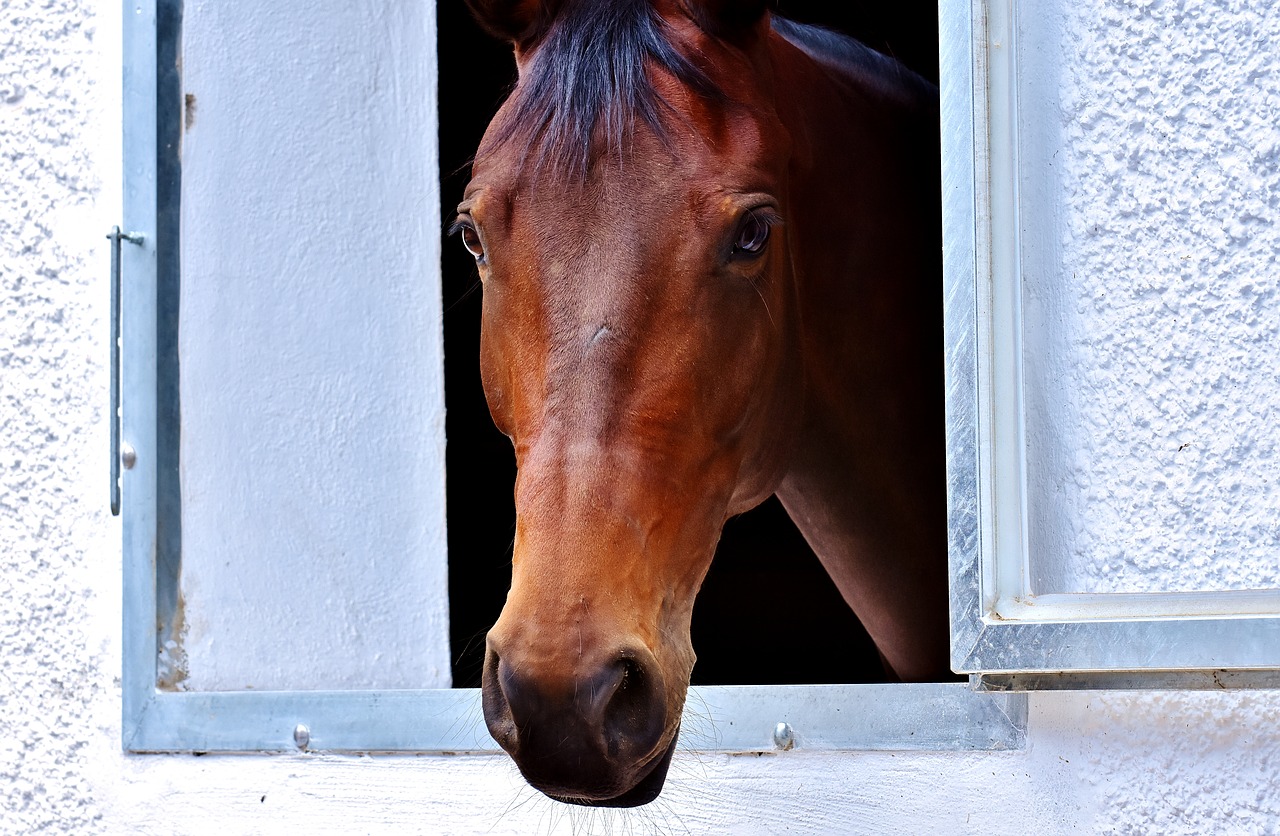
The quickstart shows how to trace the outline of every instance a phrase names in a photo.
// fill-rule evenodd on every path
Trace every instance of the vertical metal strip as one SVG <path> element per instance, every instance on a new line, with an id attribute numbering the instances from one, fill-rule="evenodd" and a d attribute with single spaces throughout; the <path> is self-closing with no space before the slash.
<path id="1" fill-rule="evenodd" d="M 110 356 L 110 389 L 109 402 L 110 444 L 110 509 L 113 516 L 119 515 L 120 510 L 120 302 L 122 232 L 117 225 L 107 237 L 111 240 L 110 309 L 110 332 L 109 336 Z"/>
<path id="2" fill-rule="evenodd" d="M 982 90 L 985 85 L 974 62 L 984 60 L 974 45 L 983 41 L 985 27 L 984 0 L 942 0 L 939 6 L 940 86 L 943 195 L 944 331 L 946 350 L 946 394 L 948 515 L 952 668 L 958 670 L 983 631 L 982 574 L 980 556 L 988 541 L 989 516 L 984 511 L 990 504 L 984 496 L 980 457 L 987 448 L 978 396 L 981 362 L 985 353 L 980 349 L 978 323 L 985 312 L 977 289 L 986 243 L 985 183 L 988 175 L 981 167 L 985 156 L 975 152 L 975 143 L 984 135 Z"/>
<path id="3" fill-rule="evenodd" d="M 113 516 L 119 516 L 121 507 L 121 465 L 123 461 L 126 467 L 132 466 L 132 448 L 122 447 L 121 438 L 122 406 L 120 377 L 121 371 L 122 259 L 123 241 L 139 244 L 144 240 L 140 233 L 124 233 L 117 225 L 107 237 L 112 241 L 110 279 L 110 391 L 109 402 L 110 438 L 110 508 Z"/>
<path id="4" fill-rule="evenodd" d="M 122 472 L 121 493 L 129 498 L 122 508 L 123 605 L 122 670 L 122 745 L 128 750 L 155 698 L 156 618 L 155 590 L 156 526 L 156 347 L 157 101 L 156 0 L 131 0 L 120 9 L 123 15 L 123 229 L 139 230 L 140 245 L 121 249 L 120 397 L 126 406 L 121 415 L 121 445 L 135 450 L 135 464 Z"/>
<path id="5" fill-rule="evenodd" d="M 181 601 L 182 519 L 180 464 L 181 420 L 180 387 L 179 319 L 181 284 L 181 145 L 184 126 L 184 95 L 181 69 L 183 0 L 155 0 L 156 16 L 156 317 L 155 321 L 156 477 L 156 604 L 154 624 L 157 658 L 156 680 L 161 688 L 174 688 L 185 676 L 185 661 L 181 651 L 183 610 Z"/>

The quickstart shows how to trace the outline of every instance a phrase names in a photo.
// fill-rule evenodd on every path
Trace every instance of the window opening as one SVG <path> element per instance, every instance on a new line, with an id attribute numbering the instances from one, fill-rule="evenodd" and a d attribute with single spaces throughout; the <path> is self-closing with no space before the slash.
<path id="1" fill-rule="evenodd" d="M 691 677 L 692 685 L 869 683 L 888 681 L 874 644 L 776 498 L 728 522 L 695 606 L 691 633 L 698 660 Z M 451 660 L 454 687 L 479 687 L 486 632 L 499 615 L 509 586 L 514 517 L 512 490 L 516 468 L 510 442 L 493 427 L 480 383 L 478 363 L 481 296 L 473 260 L 454 239 L 442 243 L 445 359 L 446 442 Z M 516 78 L 509 46 L 479 30 L 463 3 L 438 4 L 441 216 L 447 225 L 470 175 L 469 162 L 487 125 Z M 816 24 L 847 34 L 900 61 L 936 85 L 938 79 L 937 5 L 919 0 L 877 9 L 800 1 L 779 3 L 779 13 L 799 22 Z M 945 515 L 944 486 L 939 484 L 937 512 Z M 946 454 L 942 437 L 935 440 L 939 458 Z"/>
<path id="2" fill-rule="evenodd" d="M 477 691 L 426 686 L 402 688 L 344 678 L 286 677 L 276 687 L 196 687 L 169 674 L 183 671 L 170 646 L 191 614 L 179 596 L 186 580 L 178 531 L 180 507 L 172 502 L 184 466 L 175 451 L 182 427 L 175 390 L 176 376 L 180 266 L 178 256 L 192 231 L 179 232 L 180 151 L 197 152 L 185 132 L 218 119 L 217 101 L 183 86 L 197 77 L 179 71 L 183 25 L 182 4 L 173 0 L 141 0 L 124 15 L 125 184 L 121 227 L 132 235 L 123 251 L 121 338 L 121 452 L 123 586 L 122 745 L 129 752 L 235 752 L 312 750 L 338 752 L 493 752 L 497 746 L 484 730 Z M 695 697 L 717 721 L 700 729 L 689 727 L 683 744 L 697 751 L 756 752 L 777 749 L 779 723 L 793 729 L 796 748 L 873 751 L 1002 749 L 1023 746 L 1027 703 L 1021 695 L 981 694 L 959 683 L 924 683 L 909 685 L 832 685 L 823 687 L 701 686 Z M 344 58 L 358 62 L 390 56 L 407 60 L 407 74 L 434 69 L 423 48 L 347 53 Z M 458 518 L 454 496 L 455 525 L 471 533 L 471 546 L 482 534 L 498 532 L 497 572 L 503 572 L 511 535 L 498 524 L 474 525 L 474 516 Z M 411 272 L 422 299 L 439 298 L 431 257 Z M 506 593 L 505 577 L 487 585 L 494 603 L 472 633 L 482 636 Z M 445 66 L 485 66 L 479 44 L 462 59 L 450 49 L 441 57 Z M 279 591 L 305 606 L 325 606 L 330 592 L 310 597 L 288 582 Z M 475 84 L 447 73 L 440 78 L 448 93 L 475 97 Z M 728 600 L 760 623 L 763 607 L 734 593 Z M 499 445 L 507 445 L 483 411 L 473 423 Z M 474 369 L 478 353 L 453 347 L 448 357 Z M 429 162 L 434 129 L 410 139 Z M 441 295 L 447 309 L 467 290 L 446 284 Z M 438 500 L 415 506 L 411 516 L 444 513 Z M 431 640 L 432 652 L 442 652 L 443 606 Z M 444 544 L 433 543 L 432 565 L 444 574 Z M 503 499 L 510 509 L 510 449 L 506 452 Z M 473 473 L 504 467 L 502 462 L 467 462 Z M 811 632 L 796 639 L 790 653 L 817 644 Z M 488 65 L 510 72 L 510 57 L 500 52 Z M 499 96 L 482 103 L 478 134 Z M 394 163 L 394 156 L 375 152 L 357 160 Z M 805 681 L 773 667 L 776 680 Z M 261 89 L 274 94 L 283 88 L 264 78 Z M 227 297 L 234 303 L 253 302 L 260 287 L 246 297 Z M 435 170 L 411 183 L 434 185 Z M 435 246 L 434 230 L 414 239 Z M 424 588 L 440 596 L 443 577 Z M 412 602 L 410 617 L 422 614 L 421 600 Z M 270 640 L 290 636 L 287 631 L 269 631 Z M 463 158 L 473 151 L 475 136 L 464 145 Z M 424 27 L 406 26 L 399 31 L 410 36 Z M 234 655 L 243 649 L 233 643 L 221 643 Z M 446 175 L 456 165 L 446 151 Z M 279 619 L 276 606 L 260 614 Z M 446 329 L 464 317 L 445 317 Z M 449 418 L 461 412 L 454 397 Z M 418 13 L 435 14 L 434 3 Z M 776 594 L 776 580 L 763 592 Z"/>

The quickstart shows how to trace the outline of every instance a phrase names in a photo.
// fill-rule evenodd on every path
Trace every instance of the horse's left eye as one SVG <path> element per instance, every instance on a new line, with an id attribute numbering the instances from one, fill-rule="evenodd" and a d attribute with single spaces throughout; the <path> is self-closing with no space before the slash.
<path id="1" fill-rule="evenodd" d="M 770 230 L 770 224 L 753 212 L 747 215 L 740 227 L 733 248 L 735 254 L 756 255 L 762 252 L 769 236 Z"/>

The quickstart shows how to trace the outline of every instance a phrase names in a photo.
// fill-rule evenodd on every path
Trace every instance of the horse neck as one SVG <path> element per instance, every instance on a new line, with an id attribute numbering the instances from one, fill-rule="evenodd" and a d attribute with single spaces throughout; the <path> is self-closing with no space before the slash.
<path id="1" fill-rule="evenodd" d="M 778 61 L 780 89 L 787 90 L 792 107 L 786 115 L 794 144 L 789 211 L 796 217 L 792 254 L 811 412 L 834 414 L 842 426 L 867 414 L 868 405 L 849 396 L 859 390 L 933 401 L 930 380 L 939 372 L 941 317 L 941 236 L 937 101 L 915 76 L 900 82 L 890 78 L 841 74 L 784 43 L 785 60 Z M 921 372 L 903 380 L 903 370 Z"/>
<path id="2" fill-rule="evenodd" d="M 793 462 L 777 493 L 845 596 L 876 639 L 886 657 L 903 678 L 930 678 L 946 674 L 945 651 L 932 637 L 945 636 L 946 598 L 942 393 L 940 195 L 936 98 L 894 84 L 893 78 L 866 79 L 839 73 L 782 43 L 778 60 L 780 89 L 794 91 L 787 119 L 795 146 L 790 201 L 796 221 L 792 249 L 806 387 L 804 424 Z M 905 632 L 898 625 L 914 617 L 920 624 Z M 888 577 L 900 572 L 913 579 L 908 583 Z"/>

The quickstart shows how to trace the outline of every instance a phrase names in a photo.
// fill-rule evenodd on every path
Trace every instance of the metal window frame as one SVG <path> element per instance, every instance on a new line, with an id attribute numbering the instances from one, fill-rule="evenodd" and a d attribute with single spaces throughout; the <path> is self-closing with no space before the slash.
<path id="1" fill-rule="evenodd" d="M 978 688 L 997 690 L 1105 688 L 1256 688 L 1280 685 L 1280 592 L 1198 592 L 1147 594 L 1035 594 L 1030 586 L 1021 351 L 1021 308 L 1018 107 L 1017 0 L 942 0 L 942 76 L 949 523 L 951 570 L 952 668 L 975 675 Z"/>
<path id="2" fill-rule="evenodd" d="M 235 692 L 184 692 L 173 689 L 165 650 L 177 624 L 181 541 L 178 483 L 178 356 L 180 151 L 183 99 L 180 72 L 181 0 L 136 0 L 124 7 L 124 235 L 117 237 L 121 265 L 120 384 L 119 447 L 112 456 L 123 464 L 119 486 L 123 515 L 123 749 L 132 752 L 242 752 L 287 751 L 469 753 L 500 751 L 485 731 L 476 689 Z M 1025 695 L 979 693 L 963 682 L 940 684 L 769 686 L 708 686 L 691 688 L 682 730 L 682 748 L 718 752 L 753 752 L 795 748 L 802 750 L 992 750 L 1021 748 L 1025 742 L 1027 707 Z"/>

